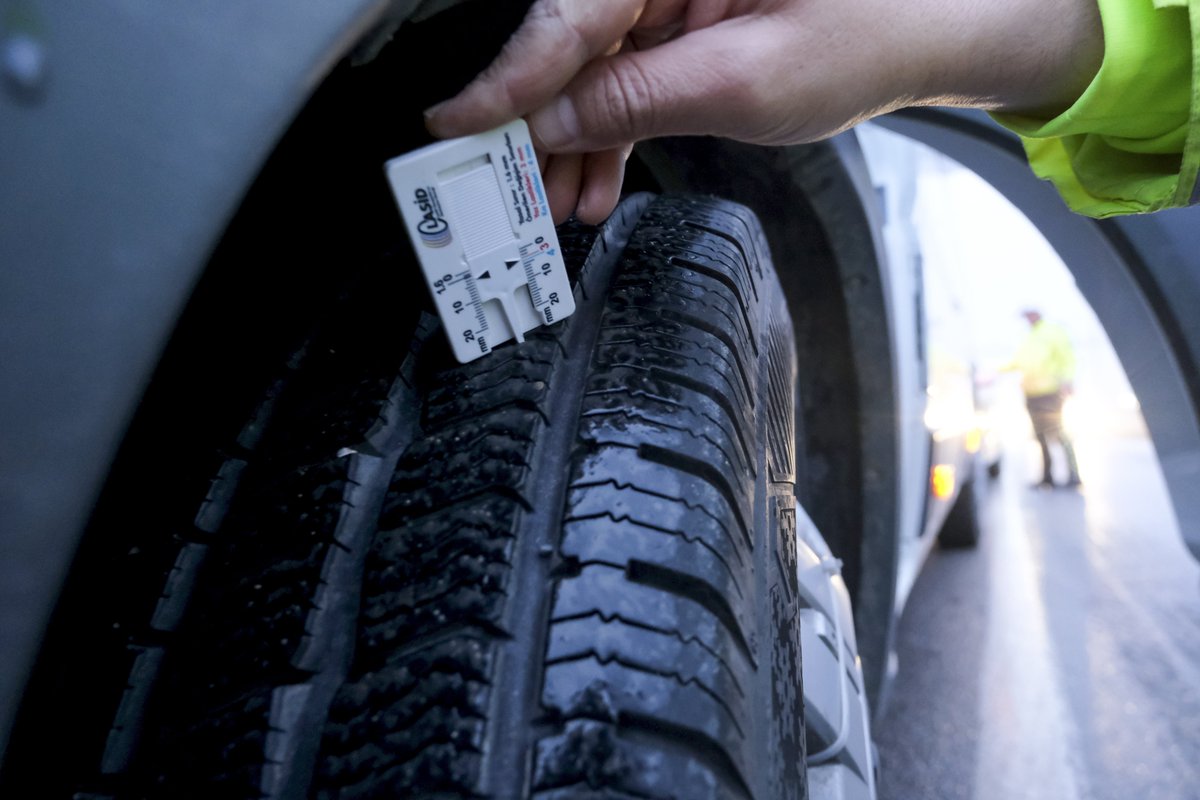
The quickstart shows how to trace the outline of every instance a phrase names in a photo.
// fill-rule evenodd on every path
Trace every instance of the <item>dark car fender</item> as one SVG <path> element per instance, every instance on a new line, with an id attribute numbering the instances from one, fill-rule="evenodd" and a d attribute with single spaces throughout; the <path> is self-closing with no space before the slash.
<path id="1" fill-rule="evenodd" d="M 29 668 L 73 552 L 120 441 L 184 304 L 241 198 L 288 124 L 333 65 L 375 28 L 448 4 L 414 0 L 342 2 L 264 0 L 256 3 L 220 2 L 186 6 L 122 2 L 101 4 L 21 3 L 0 29 L 0 48 L 24 47 L 26 72 L 7 74 L 0 88 L 0 220 L 0 420 L 0 743 L 1 752 Z"/>

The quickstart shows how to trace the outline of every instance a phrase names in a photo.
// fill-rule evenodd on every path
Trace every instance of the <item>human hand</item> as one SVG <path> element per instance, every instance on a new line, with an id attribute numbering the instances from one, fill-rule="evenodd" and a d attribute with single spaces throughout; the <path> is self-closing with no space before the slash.
<path id="1" fill-rule="evenodd" d="M 618 202 L 625 159 L 635 141 L 662 135 L 711 134 L 762 144 L 800 143 L 828 137 L 868 117 L 909 105 L 962 105 L 1031 113 L 1055 113 L 1073 102 L 1097 70 L 1104 44 L 1095 0 L 1012 0 L 994 4 L 979 0 L 860 0 L 850 3 L 827 0 L 538 0 L 494 63 L 454 98 L 425 112 L 432 133 L 446 138 L 479 132 L 527 115 L 538 149 L 547 154 L 544 179 L 556 221 L 575 211 L 583 222 L 601 222 Z"/>

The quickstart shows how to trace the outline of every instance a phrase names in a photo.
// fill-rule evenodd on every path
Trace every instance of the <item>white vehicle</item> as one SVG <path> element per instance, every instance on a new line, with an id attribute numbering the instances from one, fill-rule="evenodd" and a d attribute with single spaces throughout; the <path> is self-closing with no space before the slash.
<path id="1" fill-rule="evenodd" d="M 453 357 L 409 249 L 382 170 L 385 161 L 428 142 L 419 110 L 452 93 L 488 61 L 523 15 L 525 2 L 214 2 L 194 6 L 22 3 L 0 32 L 0 131 L 0 386 L 0 794 L 6 797 L 427 798 L 873 798 L 875 767 L 868 720 L 885 692 L 894 619 L 937 532 L 969 544 L 974 473 L 969 356 L 932 347 L 954 316 L 928 297 L 904 218 L 905 165 L 851 133 L 819 145 L 771 149 L 701 138 L 645 142 L 630 160 L 626 198 L 605 226 L 559 230 L 577 311 L 464 366 Z M 1131 371 L 1189 546 L 1200 553 L 1195 483 L 1200 464 L 1200 273 L 1192 211 L 1100 223 L 1072 216 L 1027 170 L 1015 142 L 978 115 L 925 110 L 884 121 L 973 167 L 1021 207 L 1058 247 Z"/>

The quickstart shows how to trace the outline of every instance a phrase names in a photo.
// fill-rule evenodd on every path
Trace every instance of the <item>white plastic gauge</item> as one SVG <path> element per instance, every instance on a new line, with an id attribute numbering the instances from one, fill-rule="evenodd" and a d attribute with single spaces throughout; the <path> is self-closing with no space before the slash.
<path id="1" fill-rule="evenodd" d="M 514 338 L 523 342 L 526 331 L 564 319 L 575 311 L 573 298 L 527 126 L 521 119 L 487 133 L 437 143 L 388 161 L 385 171 L 456 358 L 463 364 L 487 354 L 494 346 Z"/>

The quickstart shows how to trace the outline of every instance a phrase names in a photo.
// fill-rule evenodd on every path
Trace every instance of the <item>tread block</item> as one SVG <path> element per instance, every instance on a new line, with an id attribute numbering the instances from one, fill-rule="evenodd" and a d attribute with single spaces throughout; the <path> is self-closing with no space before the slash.
<path id="1" fill-rule="evenodd" d="M 690 498 L 657 493 L 635 485 L 621 483 L 613 479 L 602 483 L 574 485 L 568 496 L 566 521 L 593 518 L 606 515 L 613 519 L 624 519 L 665 531 L 673 531 L 704 546 L 722 559 L 739 580 L 748 585 L 751 573 L 749 546 L 726 521 Z"/>
<path id="2" fill-rule="evenodd" d="M 236 488 L 241 475 L 247 465 L 247 461 L 240 459 L 227 459 L 220 467 L 216 475 L 211 482 L 209 490 L 195 517 L 194 526 L 199 530 L 211 534 L 219 530 L 229 509 Z"/>
<path id="3" fill-rule="evenodd" d="M 205 579 L 197 588 L 168 655 L 158 739 L 147 758 L 159 796 L 183 796 L 203 792 L 211 796 L 260 798 L 292 794 L 307 786 L 313 751 L 333 692 L 345 672 L 362 564 L 391 465 L 414 420 L 410 387 L 413 360 L 430 332 L 427 320 L 420 323 L 409 348 L 398 348 L 370 330 L 379 317 L 351 312 L 330 335 L 319 337 L 281 391 L 275 386 L 267 399 L 272 423 L 264 427 L 265 412 L 255 416 L 256 450 L 247 466 L 233 461 L 238 492 L 232 503 L 222 499 L 220 526 L 205 542 Z M 197 551 L 192 544 L 177 559 L 179 577 L 166 585 L 172 604 L 154 617 L 157 623 L 178 614 L 174 597 L 187 589 Z"/>
<path id="4" fill-rule="evenodd" d="M 747 600 L 754 588 L 749 585 L 743 586 L 728 563 L 715 552 L 688 538 L 683 533 L 605 515 L 588 519 L 575 518 L 567 521 L 560 550 L 564 556 L 580 564 L 603 563 L 636 572 L 636 563 L 656 564 L 709 586 L 709 590 L 726 598 L 743 625 L 747 625 Z"/>
<path id="5" fill-rule="evenodd" d="M 486 358 L 438 375 L 424 408 L 421 428 L 433 432 L 445 425 L 459 424 L 473 417 L 502 412 L 511 407 L 541 413 L 541 405 L 545 402 L 547 385 L 557 348 L 554 342 L 543 338 L 530 337 L 522 348 L 502 347 Z M 488 363 L 494 358 L 504 359 L 500 364 Z"/>
<path id="6" fill-rule="evenodd" d="M 188 620 L 186 640 L 179 643 L 179 704 L 184 716 L 203 715 L 206 708 L 217 707 L 245 690 L 247 680 L 260 687 L 274 680 L 289 683 L 296 677 L 291 663 L 307 632 L 308 614 L 317 605 L 327 551 L 343 546 L 336 540 L 339 519 L 346 508 L 351 459 L 343 458 L 313 467 L 302 468 L 266 486 L 247 487 L 252 493 L 228 521 L 220 550 L 209 552 L 210 570 L 232 578 L 229 582 L 206 586 L 197 597 L 206 613 Z M 229 620 L 252 618 L 255 624 L 229 626 Z"/>
<path id="7" fill-rule="evenodd" d="M 610 369 L 621 367 L 647 372 L 660 379 L 670 380 L 669 376 L 680 376 L 676 381 L 686 386 L 694 386 L 697 382 L 706 383 L 722 395 L 733 408 L 752 407 L 745 379 L 735 370 L 714 370 L 714 365 L 725 366 L 732 363 L 707 351 L 699 354 L 682 354 L 679 347 L 665 337 L 644 337 L 630 338 L 622 331 L 620 338 L 608 336 L 599 345 L 596 356 L 597 365 Z"/>
<path id="8" fill-rule="evenodd" d="M 208 546 L 196 543 L 187 543 L 181 548 L 169 573 L 150 622 L 151 628 L 164 632 L 174 631 L 178 626 L 193 592 L 199 571 L 207 554 Z"/>
<path id="9" fill-rule="evenodd" d="M 743 353 L 749 346 L 738 333 L 737 322 L 727 314 L 714 314 L 708 305 L 697 302 L 690 302 L 677 292 L 665 291 L 670 297 L 654 296 L 650 293 L 660 291 L 658 287 L 647 285 L 614 297 L 619 304 L 614 307 L 627 313 L 629 318 L 640 320 L 645 324 L 653 324 L 659 320 L 678 325 L 681 330 L 702 341 L 707 340 L 723 346 L 729 354 L 728 360 L 735 365 L 735 372 L 749 389 L 744 396 L 752 410 L 756 405 L 757 377 L 751 365 L 746 363 Z"/>
<path id="10" fill-rule="evenodd" d="M 135 653 L 127 684 L 108 735 L 101 761 L 100 771 L 104 774 L 121 774 L 129 768 L 140 737 L 142 720 L 146 712 L 151 692 L 160 670 L 164 652 L 162 647 L 131 648 Z"/>
<path id="11" fill-rule="evenodd" d="M 798 673 L 783 679 L 786 666 L 797 667 L 792 606 L 773 595 L 780 560 L 775 539 L 754 530 L 757 501 L 774 490 L 758 483 L 794 480 L 793 344 L 785 324 L 767 328 L 782 304 L 778 289 L 763 288 L 772 279 L 760 228 L 749 211 L 717 200 L 662 198 L 647 211 L 631 240 L 605 310 L 588 380 L 564 519 L 542 699 L 554 732 L 538 741 L 533 797 L 759 797 L 792 797 L 803 785 L 803 763 L 762 770 L 761 745 L 783 758 L 796 755 L 788 737 L 800 721 Z M 765 693 L 774 697 L 776 718 L 749 742 L 758 713 L 750 711 Z M 761 665 L 759 635 L 785 636 L 787 643 L 764 642 Z M 757 631 L 760 618 L 773 619 L 771 631 Z"/>
<path id="12" fill-rule="evenodd" d="M 648 310 L 670 311 L 690 321 L 695 330 L 706 332 L 724 342 L 739 360 L 744 371 L 755 359 L 757 349 L 750 344 L 757 331 L 751 320 L 750 312 L 740 301 L 736 291 L 732 291 L 719 266 L 702 264 L 699 253 L 659 257 L 647 256 L 643 262 L 624 272 L 614 290 L 614 299 L 618 307 Z"/>
<path id="13" fill-rule="evenodd" d="M 633 406 L 649 401 L 693 409 L 708 419 L 716 419 L 721 427 L 731 430 L 742 451 L 749 457 L 754 431 L 743 407 L 733 405 L 728 396 L 709 384 L 677 373 L 647 370 L 629 365 L 609 366 L 592 376 L 588 385 L 588 402 L 598 397 L 628 396 L 634 399 Z"/>
<path id="14" fill-rule="evenodd" d="M 581 566 L 578 576 L 560 581 L 552 613 L 552 621 L 598 614 L 606 618 L 615 618 L 661 630 L 678 630 L 698 639 L 711 649 L 724 654 L 737 652 L 746 663 L 755 665 L 754 643 L 732 612 L 715 597 L 698 597 L 691 591 L 667 592 L 657 585 L 647 585 L 630 580 L 626 570 L 602 564 Z"/>
<path id="15" fill-rule="evenodd" d="M 363 793 L 372 787 L 382 796 L 411 796 L 407 791 L 388 795 L 394 788 L 419 786 L 431 790 L 469 785 L 478 770 L 479 750 L 488 698 L 487 678 L 491 668 L 491 649 L 488 641 L 460 635 L 414 647 L 387 663 L 390 668 L 373 670 L 344 685 L 336 697 L 322 743 L 324 755 L 317 797 L 371 796 Z M 456 709 L 455 716 L 430 714 L 433 708 Z"/>
<path id="16" fill-rule="evenodd" d="M 731 712 L 731 705 L 709 688 L 673 672 L 662 674 L 650 671 L 635 663 L 612 661 L 605 663 L 594 657 L 547 665 L 541 701 L 547 710 L 565 719 L 600 717 L 601 721 L 613 721 L 652 724 L 690 742 L 698 753 L 713 750 L 722 751 L 730 763 L 748 763 L 744 722 Z"/>
<path id="17" fill-rule="evenodd" d="M 752 506 L 746 487 L 731 485 L 727 479 L 700 460 L 679 452 L 643 445 L 637 449 L 619 445 L 595 444 L 576 463 L 571 484 L 576 487 L 618 481 L 623 485 L 631 485 L 658 496 L 686 498 L 690 506 L 701 508 L 738 537 L 748 551 L 752 546 L 749 510 Z"/>
<path id="18" fill-rule="evenodd" d="M 618 388 L 590 391 L 584 396 L 583 416 L 598 415 L 608 412 L 636 413 L 664 424 L 706 435 L 728 451 L 733 452 L 744 470 L 752 472 L 756 468 L 745 437 L 738 431 L 726 410 L 702 393 L 698 393 L 697 402 L 702 398 L 708 404 L 684 404 L 676 400 L 642 391 Z M 630 369 L 625 374 L 633 374 Z"/>
<path id="19" fill-rule="evenodd" d="M 719 440 L 708 436 L 702 431 L 689 430 L 677 425 L 665 424 L 634 411 L 587 414 L 580 424 L 580 438 L 593 447 L 613 445 L 638 449 L 640 453 L 648 446 L 660 451 L 674 451 L 690 459 L 702 461 L 722 476 L 733 476 L 732 480 L 725 477 L 720 483 L 741 489 L 755 473 L 745 469 L 740 470 L 735 467 L 739 462 L 736 451 L 725 448 Z"/>
<path id="20" fill-rule="evenodd" d="M 609 620 L 594 615 L 556 622 L 551 627 L 546 658 L 547 664 L 563 663 L 593 657 L 603 663 L 615 661 L 634 665 L 659 674 L 675 674 L 683 683 L 694 683 L 720 696 L 744 701 L 747 697 L 749 671 L 742 665 L 735 666 L 694 638 L 687 638 L 679 631 L 665 632 L 638 625 L 632 625 L 618 618 Z M 732 712 L 744 729 L 746 722 L 744 709 L 734 709 Z"/>
<path id="21" fill-rule="evenodd" d="M 764 264 L 769 262 L 765 240 L 754 214 L 747 208 L 730 203 L 721 203 L 717 206 L 710 204 L 705 207 L 693 199 L 690 206 L 686 211 L 682 226 L 706 233 L 725 241 L 740 257 L 740 263 L 750 278 L 752 288 L 767 279 Z"/>
<path id="22" fill-rule="evenodd" d="M 736 777 L 727 778 L 727 770 L 697 757 L 692 749 L 670 738 L 645 734 L 602 720 L 582 718 L 568 721 L 561 733 L 538 741 L 534 765 L 533 800 L 673 800 L 677 798 L 692 800 L 724 800 L 750 797 Z"/>

